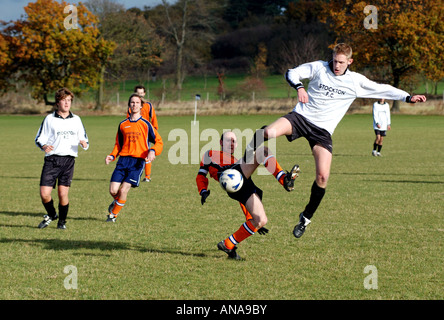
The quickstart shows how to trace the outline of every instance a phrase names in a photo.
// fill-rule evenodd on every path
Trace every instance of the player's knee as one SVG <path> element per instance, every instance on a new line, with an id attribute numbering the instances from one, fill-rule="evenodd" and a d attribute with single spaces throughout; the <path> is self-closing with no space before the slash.
<path id="1" fill-rule="evenodd" d="M 319 187 L 324 188 L 327 186 L 329 176 L 327 175 L 329 174 L 324 174 L 320 173 L 322 174 L 318 174 L 316 178 L 316 182 Z"/>
<path id="2" fill-rule="evenodd" d="M 273 135 L 273 131 L 275 130 L 270 130 L 268 126 L 263 126 L 265 127 L 260 128 L 264 130 L 264 138 L 267 139 L 275 137 Z"/>
<path id="3" fill-rule="evenodd" d="M 268 219 L 265 215 L 260 217 L 256 220 L 256 223 L 255 228 L 259 229 L 263 227 L 267 224 L 268 220 Z"/>

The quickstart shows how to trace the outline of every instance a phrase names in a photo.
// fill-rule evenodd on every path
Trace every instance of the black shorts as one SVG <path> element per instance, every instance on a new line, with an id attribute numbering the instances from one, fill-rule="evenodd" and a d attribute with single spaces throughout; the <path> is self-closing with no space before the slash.
<path id="1" fill-rule="evenodd" d="M 251 178 L 251 177 L 247 179 L 242 171 L 239 163 L 237 163 L 232 166 L 227 166 L 223 167 L 223 170 L 230 169 L 234 169 L 238 171 L 242 174 L 244 181 L 242 186 L 240 190 L 234 193 L 231 193 L 227 192 L 228 196 L 233 199 L 238 201 L 243 204 L 246 205 L 247 200 L 249 199 L 252 194 L 256 193 L 262 201 L 262 199 L 263 191 L 255 185 Z"/>
<path id="2" fill-rule="evenodd" d="M 59 156 L 53 155 L 51 156 L 46 156 L 44 159 L 44 163 L 41 175 L 40 182 L 40 186 L 49 186 L 55 188 L 57 180 L 59 185 L 67 186 L 71 186 L 74 170 L 75 158 L 71 156 Z"/>
<path id="3" fill-rule="evenodd" d="M 375 129 L 375 131 L 374 129 L 376 135 L 379 135 L 385 137 L 386 135 L 386 131 L 383 131 Z"/>
<path id="4" fill-rule="evenodd" d="M 326 130 L 318 127 L 310 122 L 305 118 L 301 115 L 293 111 L 283 116 L 283 117 L 290 121 L 292 126 L 293 130 L 292 134 L 286 136 L 288 141 L 292 141 L 298 138 L 302 137 L 306 138 L 310 145 L 311 149 L 318 144 L 325 148 L 332 154 L 332 139 L 330 133 Z"/>

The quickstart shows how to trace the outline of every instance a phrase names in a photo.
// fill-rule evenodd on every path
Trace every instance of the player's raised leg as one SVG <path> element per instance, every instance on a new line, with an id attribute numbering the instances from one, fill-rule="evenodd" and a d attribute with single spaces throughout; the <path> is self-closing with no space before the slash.
<path id="1" fill-rule="evenodd" d="M 249 144 L 247 144 L 243 159 L 248 163 L 252 163 L 254 154 L 256 150 L 262 143 L 271 139 L 276 138 L 283 135 L 292 135 L 292 126 L 289 120 L 283 117 L 281 117 L 268 126 L 264 126 L 260 129 L 255 132 L 252 139 Z"/>

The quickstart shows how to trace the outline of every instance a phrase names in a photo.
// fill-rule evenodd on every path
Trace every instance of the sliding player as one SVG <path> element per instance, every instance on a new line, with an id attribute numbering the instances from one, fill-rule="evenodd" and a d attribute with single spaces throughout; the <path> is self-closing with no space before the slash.
<path id="1" fill-rule="evenodd" d="M 235 193 L 227 193 L 229 197 L 239 202 L 246 219 L 239 229 L 229 237 L 217 244 L 218 249 L 227 253 L 229 258 L 239 260 L 240 258 L 236 251 L 238 244 L 255 233 L 265 234 L 269 231 L 264 227 L 267 222 L 267 217 L 262 202 L 262 190 L 257 187 L 252 181 L 251 176 L 261 162 L 267 169 L 279 182 L 288 191 L 294 190 L 294 181 L 299 172 L 299 168 L 296 164 L 289 173 L 284 172 L 274 156 L 269 151 L 268 147 L 263 147 L 257 152 L 253 163 L 248 164 L 243 161 L 239 161 L 233 156 L 237 143 L 236 135 L 232 132 L 225 132 L 220 138 L 221 151 L 209 150 L 204 155 L 196 179 L 197 186 L 201 199 L 202 206 L 210 194 L 208 187 L 209 183 L 207 176 L 208 172 L 212 178 L 218 181 L 221 173 L 225 170 L 230 168 L 238 170 L 243 176 L 244 182 L 240 190 Z"/>

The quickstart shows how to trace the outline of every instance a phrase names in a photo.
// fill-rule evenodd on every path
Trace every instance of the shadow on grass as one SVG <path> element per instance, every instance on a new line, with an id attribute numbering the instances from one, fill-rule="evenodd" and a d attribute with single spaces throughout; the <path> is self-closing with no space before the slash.
<path id="1" fill-rule="evenodd" d="M 157 249 L 146 247 L 134 246 L 126 242 L 108 241 L 75 240 L 54 239 L 15 239 L 1 238 L 0 243 L 10 244 L 11 243 L 19 243 L 41 247 L 46 250 L 62 251 L 69 250 L 86 250 L 113 251 L 119 250 L 128 251 L 126 250 L 134 251 L 138 251 L 142 253 L 150 253 L 171 254 L 196 257 L 207 257 L 206 253 L 198 252 L 200 253 L 187 252 L 172 248 Z M 77 252 L 76 255 L 96 255 L 90 252 L 85 253 L 81 252 Z"/>

